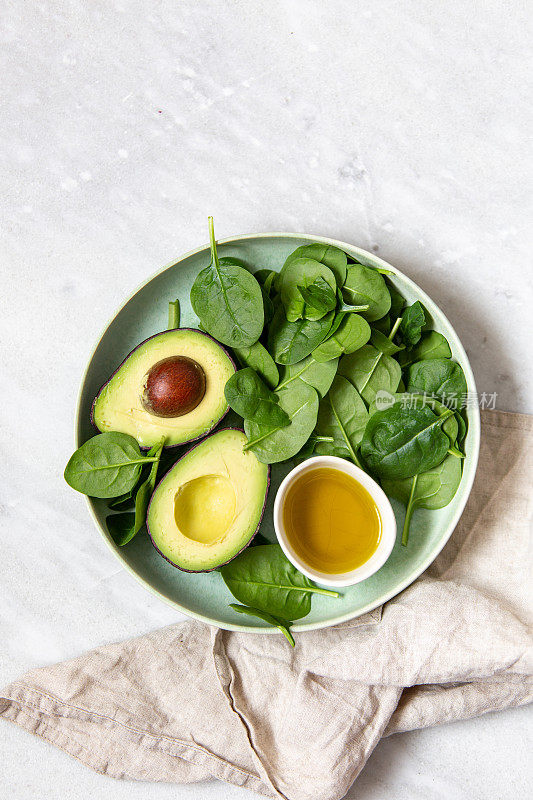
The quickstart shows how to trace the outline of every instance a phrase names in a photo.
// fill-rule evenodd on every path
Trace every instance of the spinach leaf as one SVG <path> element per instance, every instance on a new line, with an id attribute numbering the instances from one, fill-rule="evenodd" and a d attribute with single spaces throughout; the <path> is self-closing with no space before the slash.
<path id="1" fill-rule="evenodd" d="M 458 428 L 457 413 L 454 413 L 446 419 L 442 425 L 442 429 L 448 437 L 450 442 L 450 446 L 452 447 L 456 444 L 458 433 Z M 428 403 L 434 412 L 440 417 L 447 409 L 446 405 L 434 399 Z M 421 400 L 427 400 L 423 395 Z"/>
<path id="2" fill-rule="evenodd" d="M 314 318 L 308 312 L 310 309 L 316 316 L 316 318 L 320 318 L 336 307 L 337 299 L 335 292 L 323 277 L 319 275 L 313 282 L 307 286 L 299 285 L 297 287 L 305 303 L 305 309 L 304 316 L 307 318 Z"/>
<path id="3" fill-rule="evenodd" d="M 114 542 L 119 546 L 123 546 L 133 538 L 135 525 L 135 512 L 126 512 L 109 515 L 106 518 L 106 526 Z"/>
<path id="4" fill-rule="evenodd" d="M 451 444 L 449 448 L 448 449 L 448 454 L 453 456 L 458 459 L 462 459 L 466 458 L 466 457 L 465 453 L 460 450 L 457 446 L 456 444 Z"/>
<path id="5" fill-rule="evenodd" d="M 391 327 L 391 317 L 389 313 L 386 316 L 372 322 L 372 330 L 376 330 L 388 337 Z"/>
<path id="6" fill-rule="evenodd" d="M 404 392 L 399 392 L 392 394 L 386 392 L 382 392 L 377 394 L 373 401 L 369 406 L 369 413 L 371 417 L 375 412 L 389 407 L 396 402 L 400 402 L 404 408 L 419 408 L 427 406 L 440 417 L 447 409 L 445 405 L 431 396 L 423 395 L 411 394 Z M 457 411 L 444 421 L 442 425 L 442 429 L 448 437 L 450 442 L 449 452 L 454 452 L 457 457 L 463 458 L 464 454 L 457 448 L 458 440 L 462 441 L 461 435 L 465 422 Z"/>
<path id="7" fill-rule="evenodd" d="M 287 427 L 269 425 L 257 420 L 245 420 L 244 426 L 248 439 L 245 450 L 251 449 L 259 460 L 264 463 L 275 463 L 286 460 L 296 455 L 303 446 L 311 434 L 315 426 L 318 412 L 318 395 L 315 389 L 299 378 L 277 392 L 279 405 L 289 415 L 290 423 Z"/>
<path id="8" fill-rule="evenodd" d="M 302 460 L 310 457 L 315 453 L 319 455 L 335 456 L 353 460 L 351 454 L 346 445 L 345 441 L 340 439 L 335 439 L 332 437 L 318 437 L 313 437 L 309 440 L 312 444 L 312 451 L 307 454 Z M 361 466 L 360 461 L 354 461 L 356 465 Z M 297 456 L 300 459 L 303 451 Z"/>
<path id="9" fill-rule="evenodd" d="M 343 285 L 346 277 L 347 259 L 346 253 L 335 246 L 318 243 L 299 247 L 289 255 L 285 262 L 284 266 L 294 260 L 301 258 L 306 258 L 315 260 L 320 262 L 329 268 L 335 276 L 338 287 Z"/>
<path id="10" fill-rule="evenodd" d="M 261 532 L 256 533 L 251 541 L 249 546 L 257 546 L 265 544 L 271 544 L 272 542 L 265 536 Z"/>
<path id="11" fill-rule="evenodd" d="M 126 494 L 137 484 L 143 464 L 154 462 L 156 458 L 142 455 L 137 441 L 126 433 L 108 432 L 96 435 L 83 444 L 71 457 L 65 469 L 64 476 L 67 483 L 77 491 L 98 498 L 111 498 Z"/>
<path id="12" fill-rule="evenodd" d="M 467 424 L 461 412 L 457 411 L 455 415 L 458 426 L 457 443 L 460 445 L 462 445 L 466 436 L 467 430 Z"/>
<path id="13" fill-rule="evenodd" d="M 278 272 L 272 270 L 269 275 L 265 279 L 262 287 L 269 297 L 273 296 L 272 295 L 272 291 L 275 286 L 275 282 L 279 276 Z"/>
<path id="14" fill-rule="evenodd" d="M 276 386 L 279 380 L 279 376 L 278 369 L 271 355 L 259 341 L 249 347 L 241 348 L 233 348 L 236 358 L 242 366 L 248 366 L 255 370 L 262 380 L 272 389 Z"/>
<path id="15" fill-rule="evenodd" d="M 360 314 L 340 312 L 336 316 L 332 326 L 332 331 L 322 343 L 311 352 L 316 361 L 327 361 L 340 356 L 344 353 L 351 353 L 362 347 L 370 337 L 370 328 L 367 321 Z"/>
<path id="16" fill-rule="evenodd" d="M 168 330 L 180 328 L 180 303 L 178 298 L 174 301 L 169 302 L 168 323 Z"/>
<path id="17" fill-rule="evenodd" d="M 339 455 L 346 458 L 350 456 L 347 449 L 339 440 L 338 442 L 331 436 L 323 436 L 315 432 L 310 437 L 302 448 L 293 459 L 293 462 L 300 463 L 313 455 L 318 446 L 326 445 L 331 449 L 335 448 L 336 452 L 321 452 L 322 455 Z M 342 450 L 342 453 L 338 452 L 338 450 Z"/>
<path id="18" fill-rule="evenodd" d="M 254 276 L 260 285 L 263 300 L 264 320 L 266 325 L 272 320 L 274 313 L 274 304 L 272 298 L 272 288 L 274 280 L 280 274 L 270 269 L 261 269 L 253 273 Z"/>
<path id="19" fill-rule="evenodd" d="M 228 258 L 219 258 L 214 235 L 213 218 L 209 216 L 209 228 L 211 248 L 211 263 L 198 274 L 193 284 L 190 297 L 192 307 L 205 330 L 221 343 L 234 347 L 248 347 L 258 340 L 263 328 L 264 321 L 263 298 L 260 286 L 255 277 L 239 264 L 238 259 Z"/>
<path id="20" fill-rule="evenodd" d="M 355 263 L 348 267 L 346 279 L 342 291 L 345 302 L 357 305 L 368 305 L 369 309 L 360 313 L 369 321 L 380 319 L 388 313 L 391 305 L 391 297 L 383 276 L 377 270 Z"/>
<path id="21" fill-rule="evenodd" d="M 438 509 L 447 505 L 455 495 L 461 481 L 462 471 L 460 459 L 452 455 L 448 455 L 441 463 L 429 470 L 402 480 L 382 480 L 382 486 L 387 495 L 397 498 L 406 505 L 406 514 L 402 534 L 402 545 L 406 546 L 408 542 L 409 530 L 412 514 L 416 508 Z"/>
<path id="22" fill-rule="evenodd" d="M 106 523 L 110 534 L 118 546 L 125 546 L 142 528 L 146 521 L 146 515 L 150 499 L 154 491 L 159 464 L 164 443 L 164 439 L 158 444 L 153 446 L 148 453 L 148 457 L 154 458 L 149 475 L 140 485 L 137 491 L 135 499 L 135 511 L 107 516 Z"/>
<path id="23" fill-rule="evenodd" d="M 273 318 L 275 309 L 273 301 L 263 287 L 261 287 L 261 290 L 263 302 L 264 324 L 269 324 Z"/>
<path id="24" fill-rule="evenodd" d="M 403 368 L 418 361 L 440 358 L 451 358 L 451 350 L 447 339 L 441 334 L 435 331 L 430 331 L 423 334 L 419 342 L 414 346 L 399 356 L 399 360 Z"/>
<path id="25" fill-rule="evenodd" d="M 278 274 L 276 271 L 268 269 L 259 269 L 253 273 L 256 279 L 269 296 L 273 281 Z"/>
<path id="26" fill-rule="evenodd" d="M 399 390 L 397 392 L 391 393 L 387 391 L 379 391 L 368 406 L 369 415 L 371 416 L 377 412 L 385 409 L 391 407 L 394 403 L 399 402 L 405 407 L 419 406 L 417 396 L 413 396 Z M 429 403 L 420 403 L 420 406 L 425 405 L 432 405 Z"/>
<path id="27" fill-rule="evenodd" d="M 268 348 L 277 364 L 293 364 L 307 357 L 323 340 L 330 330 L 335 313 L 331 312 L 318 321 L 302 320 L 295 322 L 290 322 L 286 319 L 284 309 L 281 305 L 277 310 L 269 327 L 268 340 Z"/>
<path id="28" fill-rule="evenodd" d="M 234 411 L 245 419 L 250 420 L 257 420 L 260 424 L 270 427 L 282 427 L 290 424 L 289 416 L 278 404 L 276 395 L 266 385 L 252 368 L 247 367 L 234 373 L 225 384 L 224 392 L 227 402 Z"/>
<path id="29" fill-rule="evenodd" d="M 404 408 L 421 408 L 427 406 L 438 416 L 442 415 L 447 409 L 445 405 L 431 396 L 414 394 L 410 394 L 406 392 L 398 392 L 393 394 L 382 394 L 376 397 L 369 407 L 369 414 L 371 415 L 377 411 L 391 406 L 396 402 L 400 402 Z M 445 420 L 442 425 L 442 429 L 447 435 L 452 446 L 456 443 L 458 432 L 457 412 Z"/>
<path id="30" fill-rule="evenodd" d="M 406 478 L 435 467 L 445 458 L 449 445 L 449 438 L 441 429 L 442 424 L 453 412 L 448 410 L 438 418 L 427 406 L 419 408 L 403 408 L 401 403 L 396 403 L 389 408 L 375 413 L 370 419 L 366 427 L 361 444 L 361 455 L 369 470 L 381 478 L 399 479 Z"/>
<path id="31" fill-rule="evenodd" d="M 136 535 L 146 522 L 146 515 L 150 499 L 154 491 L 155 487 L 160 460 L 164 444 L 164 438 L 160 443 L 152 447 L 147 455 L 154 458 L 149 475 L 140 485 L 137 491 L 135 501 L 135 522 L 133 535 Z"/>
<path id="32" fill-rule="evenodd" d="M 294 648 L 295 642 L 291 632 L 288 622 L 278 619 L 270 614 L 251 607 L 231 603 L 230 607 L 239 613 L 255 617 L 278 629 L 285 637 Z"/>
<path id="33" fill-rule="evenodd" d="M 390 316 L 393 321 L 400 317 L 406 301 L 399 291 L 389 281 L 386 282 L 391 298 Z"/>
<path id="34" fill-rule="evenodd" d="M 342 357 L 339 363 L 339 373 L 349 379 L 359 392 L 368 405 L 374 401 L 377 391 L 384 391 L 394 395 L 398 386 L 401 376 L 401 367 L 395 359 L 385 354 L 372 345 L 366 345 L 353 353 Z"/>
<path id="35" fill-rule="evenodd" d="M 311 354 L 301 361 L 291 365 L 287 365 L 283 367 L 280 373 L 280 382 L 275 391 L 277 391 L 288 386 L 295 380 L 299 378 L 316 389 L 321 398 L 325 396 L 330 388 L 337 370 L 338 360 L 334 359 L 324 362 L 317 362 Z"/>
<path id="36" fill-rule="evenodd" d="M 341 289 L 337 289 L 337 312 L 358 313 L 369 310 L 370 306 L 367 304 L 359 305 L 355 305 L 345 302 L 342 293 Z"/>
<path id="37" fill-rule="evenodd" d="M 320 403 L 316 432 L 323 437 L 333 437 L 333 443 L 325 442 L 323 447 L 318 442 L 315 448 L 316 452 L 323 454 L 331 454 L 332 444 L 336 450 L 343 449 L 347 451 L 351 459 L 356 465 L 361 466 L 356 454 L 363 436 L 369 417 L 365 404 L 358 392 L 346 378 L 337 375 L 328 394 Z"/>
<path id="38" fill-rule="evenodd" d="M 404 345 L 397 345 L 386 335 L 379 330 L 375 329 L 372 329 L 370 340 L 371 344 L 378 350 L 386 355 L 394 355 L 404 349 Z"/>
<path id="39" fill-rule="evenodd" d="M 329 289 L 335 300 L 336 284 L 334 275 L 330 269 L 323 264 L 310 258 L 299 258 L 286 263 L 283 267 L 280 274 L 280 294 L 288 322 L 294 322 L 302 318 L 317 320 L 321 319 L 327 312 L 308 305 L 305 301 L 302 291 L 311 286 L 320 278 Z M 332 307 L 336 306 L 334 301 Z"/>
<path id="40" fill-rule="evenodd" d="M 108 504 L 108 508 L 114 510 L 124 510 L 128 509 L 133 506 L 135 492 L 133 488 L 127 493 L 116 498 L 111 499 Z"/>
<path id="41" fill-rule="evenodd" d="M 457 446 L 457 441 L 459 437 L 460 424 L 459 420 L 464 421 L 458 411 L 456 411 L 442 423 L 442 429 L 450 441 L 450 446 L 447 450 L 458 458 L 465 458 L 464 453 L 461 452 Z M 448 407 L 433 397 L 428 397 L 424 395 L 412 395 L 424 405 L 428 405 L 434 413 L 441 417 Z"/>
<path id="42" fill-rule="evenodd" d="M 460 407 L 467 395 L 467 385 L 463 370 L 459 364 L 447 358 L 422 360 L 408 367 L 407 380 L 407 392 L 433 395 L 447 406 L 456 408 Z"/>
<path id="43" fill-rule="evenodd" d="M 401 320 L 399 331 L 403 341 L 406 347 L 412 347 L 418 343 L 421 337 L 422 331 L 427 322 L 425 310 L 420 301 L 416 301 L 404 311 Z"/>
<path id="44" fill-rule="evenodd" d="M 220 569 L 223 579 L 233 596 L 242 604 L 272 615 L 284 621 L 296 620 L 306 616 L 311 608 L 311 595 L 315 593 L 338 598 L 339 593 L 317 587 L 288 561 L 279 545 L 271 544 L 246 549 L 235 558 Z"/>

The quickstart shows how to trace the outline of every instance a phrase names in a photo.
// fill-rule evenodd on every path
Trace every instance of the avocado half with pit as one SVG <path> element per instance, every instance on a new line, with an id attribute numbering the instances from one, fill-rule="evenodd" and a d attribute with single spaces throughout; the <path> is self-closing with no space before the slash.
<path id="1" fill-rule="evenodd" d="M 227 428 L 212 434 L 194 447 L 178 461 L 159 483 L 152 497 L 147 514 L 147 528 L 154 546 L 165 559 L 182 570 L 190 572 L 203 572 L 210 571 L 229 561 L 249 544 L 261 522 L 269 486 L 269 467 L 261 463 L 252 452 L 242 450 L 248 438 L 242 430 Z"/>
<path id="2" fill-rule="evenodd" d="M 182 328 L 167 331 L 154 335 L 140 344 L 129 354 L 110 379 L 102 388 L 93 403 L 92 421 L 101 432 L 116 431 L 132 435 L 143 448 L 151 447 L 165 437 L 165 447 L 174 446 L 197 439 L 211 430 L 229 410 L 224 394 L 225 383 L 235 371 L 234 363 L 224 349 L 211 336 L 194 329 Z"/>

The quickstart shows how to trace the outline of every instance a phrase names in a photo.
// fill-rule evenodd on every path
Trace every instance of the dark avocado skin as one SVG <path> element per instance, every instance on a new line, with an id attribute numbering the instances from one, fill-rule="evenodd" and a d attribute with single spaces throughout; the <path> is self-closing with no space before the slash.
<path id="1" fill-rule="evenodd" d="M 95 397 L 92 403 L 90 415 L 90 421 L 96 432 L 101 432 L 94 420 L 94 412 L 97 401 L 103 391 L 111 381 L 125 366 L 131 357 L 137 350 L 168 331 L 164 330 L 154 334 L 141 342 L 126 355 L 124 359 L 100 388 Z M 227 405 L 222 415 L 209 429 L 183 443 L 166 445 L 164 449 L 169 450 L 203 439 L 213 431 L 215 427 L 219 424 L 229 411 L 229 405 Z M 226 355 L 236 369 L 235 361 L 226 348 L 221 345 L 218 341 L 203 331 L 193 328 L 179 328 L 180 331 L 190 331 L 199 334 L 214 342 Z M 141 450 L 147 451 L 151 448 L 147 446 L 139 445 Z"/>
<path id="2" fill-rule="evenodd" d="M 190 570 L 180 566 L 169 560 L 161 551 L 155 543 L 150 530 L 148 522 L 146 527 L 152 544 L 158 553 L 172 566 L 179 570 L 190 574 L 205 573 L 216 571 L 221 567 L 228 563 L 248 547 L 258 532 L 263 518 L 267 502 L 270 483 L 271 469 L 268 465 L 267 481 L 264 501 L 256 528 L 248 540 L 239 551 L 233 554 L 230 558 L 214 567 L 206 569 Z M 157 485 L 152 496 L 147 512 L 147 521 L 153 498 L 159 486 L 166 476 L 167 472 L 160 480 Z M 244 433 L 244 429 L 233 427 L 224 427 L 213 433 L 232 430 Z M 183 454 L 182 458 L 188 455 L 200 445 L 203 441 L 198 442 L 191 447 L 187 452 Z"/>

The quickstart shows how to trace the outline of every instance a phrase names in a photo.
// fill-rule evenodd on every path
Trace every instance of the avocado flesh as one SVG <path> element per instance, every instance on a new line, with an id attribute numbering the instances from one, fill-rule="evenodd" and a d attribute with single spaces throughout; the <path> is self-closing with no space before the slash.
<path id="1" fill-rule="evenodd" d="M 224 429 L 209 436 L 187 453 L 167 474 L 158 485 L 152 497 L 147 516 L 148 531 L 155 547 L 172 564 L 183 570 L 193 572 L 210 571 L 232 559 L 248 544 L 257 530 L 261 521 L 269 483 L 269 467 L 259 462 L 251 451 L 242 451 L 247 440 L 243 430 Z"/>
<path id="2" fill-rule="evenodd" d="M 210 431 L 227 412 L 228 406 L 224 394 L 225 383 L 235 371 L 234 364 L 224 349 L 208 335 L 194 329 L 176 329 L 157 334 L 143 342 L 130 353 L 108 382 L 102 388 L 94 402 L 92 416 L 94 424 L 101 432 L 116 431 L 132 435 L 142 447 L 151 447 L 165 437 L 165 446 L 175 446 L 195 439 Z M 186 414 L 174 417 L 160 417 L 148 411 L 143 404 L 143 396 L 148 372 L 158 362 L 176 355 L 187 357 L 199 364 L 205 375 L 205 393 L 199 404 Z"/>

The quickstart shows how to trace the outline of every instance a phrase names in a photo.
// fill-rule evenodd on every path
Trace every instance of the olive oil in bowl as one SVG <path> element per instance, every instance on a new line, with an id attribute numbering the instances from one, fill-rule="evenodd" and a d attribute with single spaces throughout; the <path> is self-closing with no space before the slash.
<path id="1" fill-rule="evenodd" d="M 334 456 L 317 456 L 304 461 L 290 472 L 279 487 L 274 504 L 274 523 L 278 541 L 288 559 L 306 576 L 326 586 L 347 586 L 355 584 L 374 574 L 388 560 L 396 539 L 396 521 L 390 501 L 374 479 L 350 461 Z"/>
<path id="2" fill-rule="evenodd" d="M 284 504 L 283 519 L 286 536 L 295 553 L 313 569 L 330 574 L 336 574 L 350 572 L 366 563 L 375 552 L 380 542 L 382 526 L 380 513 L 374 500 L 366 489 L 353 477 L 335 468 L 323 467 L 305 472 L 295 480 L 288 490 Z"/>

